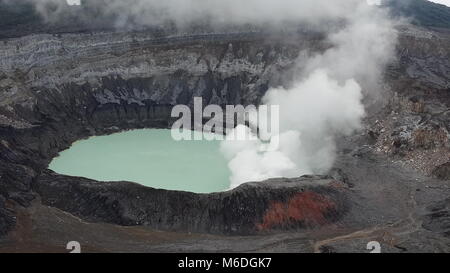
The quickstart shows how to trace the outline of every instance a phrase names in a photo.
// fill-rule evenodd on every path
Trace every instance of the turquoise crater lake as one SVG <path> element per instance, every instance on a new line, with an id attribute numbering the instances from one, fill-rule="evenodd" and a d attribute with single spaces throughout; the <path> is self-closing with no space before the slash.
<path id="1" fill-rule="evenodd" d="M 49 164 L 49 169 L 61 174 L 88 178 L 100 181 L 126 181 L 135 182 L 149 187 L 173 190 L 178 190 L 202 193 L 220 192 L 229 189 L 230 185 L 229 179 L 230 173 L 225 159 L 220 151 L 220 141 L 197 140 L 193 141 L 174 141 L 171 135 L 171 130 L 165 129 L 141 129 L 118 133 L 106 136 L 98 136 L 76 142 L 69 149 L 62 152 Z"/>

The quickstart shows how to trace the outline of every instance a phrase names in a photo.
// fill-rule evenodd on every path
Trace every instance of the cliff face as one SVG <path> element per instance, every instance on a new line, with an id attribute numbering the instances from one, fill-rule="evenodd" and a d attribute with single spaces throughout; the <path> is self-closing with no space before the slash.
<path id="1" fill-rule="evenodd" d="M 178 104 L 191 104 L 193 96 L 202 96 L 205 104 L 242 104 L 257 103 L 270 86 L 275 86 L 288 82 L 291 69 L 299 53 L 305 50 L 322 52 L 327 46 L 319 33 L 302 33 L 283 38 L 254 33 L 231 33 L 157 38 L 145 32 L 127 33 L 104 33 L 94 34 L 35 35 L 0 41 L 0 233 L 13 228 L 14 218 L 10 208 L 14 206 L 28 206 L 36 197 L 40 197 L 43 203 L 68 211 L 84 219 L 130 225 L 142 224 L 157 228 L 181 230 L 190 226 L 194 231 L 228 233 L 251 233 L 263 229 L 290 228 L 305 228 L 304 219 L 291 218 L 306 213 L 296 211 L 295 207 L 312 201 L 315 208 L 323 208 L 319 214 L 307 213 L 314 223 L 338 221 L 345 213 L 347 196 L 335 194 L 332 184 L 311 190 L 312 194 L 301 196 L 303 182 L 299 182 L 295 191 L 284 189 L 275 190 L 264 184 L 250 186 L 250 196 L 245 196 L 244 190 L 214 196 L 198 197 L 187 213 L 180 207 L 174 207 L 168 215 L 189 215 L 184 219 L 164 218 L 159 222 L 152 218 L 159 211 L 168 212 L 156 204 L 147 207 L 141 211 L 142 201 L 130 201 L 135 187 L 123 184 L 102 186 L 93 181 L 48 174 L 45 170 L 52 157 L 78 139 L 93 135 L 111 133 L 124 129 L 148 127 L 168 127 L 171 106 Z M 366 137 L 373 152 L 388 155 L 430 173 L 438 166 L 449 161 L 449 119 L 450 37 L 446 34 L 408 27 L 399 30 L 398 58 L 387 70 L 385 74 L 387 94 L 382 108 L 371 111 L 366 123 Z M 222 207 L 223 200 L 234 200 L 228 220 L 208 218 L 215 224 L 208 228 L 207 221 L 192 222 L 197 209 L 213 206 L 213 213 L 223 214 L 226 208 Z M 164 191 L 163 204 L 172 204 L 180 198 L 191 200 L 189 194 L 169 193 Z M 334 211 L 323 199 L 339 204 Z M 162 194 L 148 189 L 148 198 Z M 247 203 L 247 199 L 256 200 L 265 196 L 260 203 Z M 247 209 L 244 216 L 239 214 L 239 205 Z M 65 202 L 71 195 L 77 196 L 74 202 Z M 250 215 L 255 215 L 249 222 L 241 222 Z M 319 198 L 313 197 L 319 193 L 326 195 Z M 260 206 L 255 214 L 252 209 Z"/>
<path id="2" fill-rule="evenodd" d="M 283 44 L 262 38 L 263 34 L 248 33 L 199 35 L 158 39 L 144 33 L 105 33 L 93 35 L 65 35 L 58 37 L 47 35 L 39 35 L 10 40 L 5 40 L 0 50 L 2 73 L 0 77 L 2 89 L 2 105 L 16 99 L 16 95 L 25 100 L 42 92 L 49 92 L 56 90 L 63 92 L 71 88 L 85 88 L 102 104 L 112 103 L 117 104 L 121 102 L 142 104 L 144 100 L 151 100 L 157 103 L 168 103 L 187 102 L 195 95 L 204 95 L 206 102 L 224 103 L 253 102 L 264 93 L 269 83 L 282 83 L 275 77 L 280 77 L 280 71 L 286 69 L 294 60 L 301 49 L 319 49 L 318 38 L 313 35 L 303 35 L 300 44 Z M 26 89 L 33 94 L 24 94 Z"/>
<path id="3" fill-rule="evenodd" d="M 389 69 L 386 78 L 392 92 L 390 96 L 386 114 L 373 124 L 371 128 L 377 139 L 377 150 L 402 159 L 409 162 L 412 166 L 430 175 L 437 167 L 450 161 L 450 69 L 450 36 L 444 33 L 420 31 L 416 30 L 406 30 L 400 38 L 400 44 L 398 52 L 398 62 Z"/>

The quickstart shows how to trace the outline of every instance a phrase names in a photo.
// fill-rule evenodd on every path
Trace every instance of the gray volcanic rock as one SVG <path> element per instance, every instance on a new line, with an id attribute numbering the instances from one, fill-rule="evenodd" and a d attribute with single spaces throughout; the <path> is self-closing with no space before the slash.
<path id="1" fill-rule="evenodd" d="M 398 60 L 386 72 L 386 83 L 390 92 L 387 98 L 387 107 L 383 108 L 382 112 L 372 116 L 367 127 L 371 136 L 375 138 L 375 149 L 379 152 L 402 160 L 407 164 L 431 176 L 433 170 L 438 166 L 448 162 L 450 153 L 450 49 L 450 35 L 447 31 L 436 32 L 423 29 L 407 28 L 402 29 L 398 49 Z"/>
<path id="2" fill-rule="evenodd" d="M 15 219 L 13 211 L 10 209 L 6 208 L 5 199 L 1 194 L 0 197 L 0 237 L 6 235 L 8 231 L 9 231 L 14 227 L 15 223 Z"/>
<path id="3" fill-rule="evenodd" d="M 423 228 L 436 232 L 442 233 L 445 237 L 450 237 L 450 198 L 436 203 L 429 207 L 428 208 L 429 213 L 425 215 L 424 219 Z"/>
<path id="4" fill-rule="evenodd" d="M 227 192 L 208 194 L 201 194 L 153 189 L 136 184 L 123 182 L 101 183 L 81 178 L 60 175 L 47 171 L 38 178 L 34 188 L 41 197 L 43 204 L 61 209 L 91 222 L 104 222 L 130 226 L 142 225 L 157 229 L 166 230 L 226 234 L 252 234 L 277 230 L 291 230 L 312 228 L 335 223 L 345 214 L 348 208 L 347 191 L 343 184 L 326 178 L 276 179 L 255 183 L 249 183 Z"/>
<path id="5" fill-rule="evenodd" d="M 439 166 L 433 171 L 433 175 L 438 178 L 445 180 L 449 180 L 450 182 L 450 162 L 448 162 L 444 164 Z"/>

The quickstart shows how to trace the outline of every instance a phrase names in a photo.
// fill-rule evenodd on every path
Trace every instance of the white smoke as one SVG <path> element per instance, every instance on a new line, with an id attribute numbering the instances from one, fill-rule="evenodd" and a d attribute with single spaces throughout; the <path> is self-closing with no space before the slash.
<path id="1" fill-rule="evenodd" d="M 207 20 L 214 24 L 258 24 L 269 23 L 273 24 L 283 23 L 291 21 L 314 22 L 329 18 L 334 18 L 339 15 L 345 14 L 344 11 L 349 11 L 352 7 L 350 2 L 360 1 L 362 0 L 340 1 L 331 1 L 334 2 L 343 2 L 339 4 L 335 4 L 328 0 L 283 0 L 279 1 L 275 0 L 167 0 L 163 1 L 159 0 L 130 0 L 126 1 L 116 0 L 111 0 L 105 8 L 110 12 L 120 11 L 121 22 L 133 22 L 143 25 L 149 25 L 162 24 L 168 20 L 173 21 L 179 26 L 195 22 Z"/>
<path id="2" fill-rule="evenodd" d="M 233 24 L 282 24 L 287 22 L 306 23 L 319 23 L 330 19 L 347 18 L 358 3 L 366 4 L 374 0 L 340 0 L 336 1 L 324 0 L 82 0 L 20 0 L 33 3 L 40 14 L 49 21 L 65 18 L 65 11 L 69 5 L 81 3 L 96 10 L 98 16 L 115 17 L 116 27 L 145 26 L 151 26 L 160 25 L 168 22 L 175 23 L 179 28 L 194 22 L 207 22 L 214 25 Z M 18 0 L 3 0 L 13 2 Z"/>
<path id="3" fill-rule="evenodd" d="M 334 19 L 347 18 L 346 24 L 339 31 L 330 33 L 328 39 L 333 46 L 322 54 L 308 55 L 298 59 L 298 66 L 302 68 L 297 78 L 290 88 L 271 88 L 263 98 L 263 104 L 280 105 L 280 121 L 279 150 L 267 152 L 261 151 L 263 142 L 253 141 L 244 145 L 238 141 L 224 141 L 221 149 L 230 161 L 229 166 L 232 172 L 231 183 L 232 188 L 249 181 L 258 181 L 274 177 L 297 177 L 305 174 L 326 173 L 333 165 L 336 153 L 335 137 L 342 135 L 349 135 L 361 128 L 361 121 L 365 114 L 362 98 L 367 91 L 376 92 L 384 66 L 392 59 L 396 41 L 396 35 L 393 25 L 384 12 L 380 11 L 377 7 L 351 1 L 355 7 Z M 246 130 L 241 126 L 235 130 Z"/>
<path id="4" fill-rule="evenodd" d="M 150 26 L 173 22 L 180 28 L 190 23 L 207 22 L 210 26 L 232 24 L 282 26 L 288 23 L 314 25 L 325 29 L 330 48 L 321 54 L 302 53 L 297 61 L 298 73 L 289 88 L 271 88 L 263 99 L 263 103 L 280 105 L 280 128 L 279 147 L 276 151 L 264 152 L 260 149 L 265 144 L 258 140 L 242 142 L 229 140 L 223 142 L 222 149 L 229 160 L 229 166 L 232 172 L 231 182 L 232 188 L 244 182 L 261 180 L 273 177 L 293 177 L 302 175 L 327 172 L 333 165 L 335 158 L 335 137 L 343 135 L 349 135 L 361 128 L 361 121 L 365 113 L 362 99 L 377 92 L 383 69 L 392 58 L 396 40 L 394 24 L 379 6 L 380 1 L 376 0 L 201 0 L 87 0 L 82 3 L 95 7 L 103 15 L 116 18 L 115 23 L 119 28 L 131 25 Z M 61 13 L 61 0 L 27 0 L 35 3 L 41 13 L 49 20 Z M 56 9 L 47 9 L 49 3 L 56 3 Z M 235 129 L 252 133 L 242 125 Z"/>
<path id="5" fill-rule="evenodd" d="M 66 0 L 67 4 L 70 5 L 81 5 L 81 0 Z"/>

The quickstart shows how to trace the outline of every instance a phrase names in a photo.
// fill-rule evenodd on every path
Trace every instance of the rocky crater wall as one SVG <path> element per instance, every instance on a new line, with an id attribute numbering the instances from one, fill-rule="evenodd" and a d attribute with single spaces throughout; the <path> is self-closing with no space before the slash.
<path id="1" fill-rule="evenodd" d="M 120 35 L 104 34 L 97 37 L 86 35 L 66 35 L 59 37 L 49 35 L 35 36 L 6 41 L 0 50 L 2 58 L 0 105 L 1 143 L 1 175 L 0 194 L 17 205 L 26 206 L 39 195 L 43 203 L 68 211 L 84 219 L 127 225 L 141 224 L 163 229 L 221 233 L 250 233 L 293 224 L 300 228 L 335 221 L 343 212 L 344 197 L 319 210 L 320 222 L 299 217 L 292 222 L 289 215 L 282 220 L 264 224 L 263 213 L 272 201 L 289 202 L 287 198 L 303 191 L 303 181 L 288 191 L 262 187 L 253 192 L 238 191 L 208 196 L 148 189 L 143 201 L 135 200 L 136 184 L 110 184 L 50 174 L 45 171 L 50 160 L 73 142 L 81 138 L 136 128 L 167 128 L 171 122 L 170 111 L 174 104 L 191 104 L 195 96 L 202 96 L 205 104 L 241 104 L 256 103 L 272 83 L 281 83 L 280 71 L 288 68 L 296 57 L 299 47 L 313 48 L 317 40 L 306 37 L 303 45 L 290 43 L 282 44 L 247 34 L 173 38 L 155 41 L 136 36 L 130 41 Z M 1 222 L 3 232 L 12 226 L 13 219 L 6 209 L 0 210 L 8 221 Z M 207 214 L 206 218 L 197 219 L 199 215 Z M 105 190 L 110 196 L 104 196 Z"/>
<path id="2" fill-rule="evenodd" d="M 344 185 L 328 177 L 320 177 L 270 180 L 266 182 L 249 183 L 228 192 L 208 194 L 198 194 L 154 189 L 141 186 L 137 184 L 124 182 L 100 183 L 86 179 L 62 176 L 47 171 L 39 177 L 35 186 L 35 191 L 41 195 L 43 204 L 59 208 L 89 221 L 112 223 L 122 225 L 143 225 L 162 230 L 198 232 L 204 233 L 245 235 L 271 232 L 275 230 L 292 230 L 313 228 L 337 222 L 344 215 L 348 208 L 347 191 Z"/>

